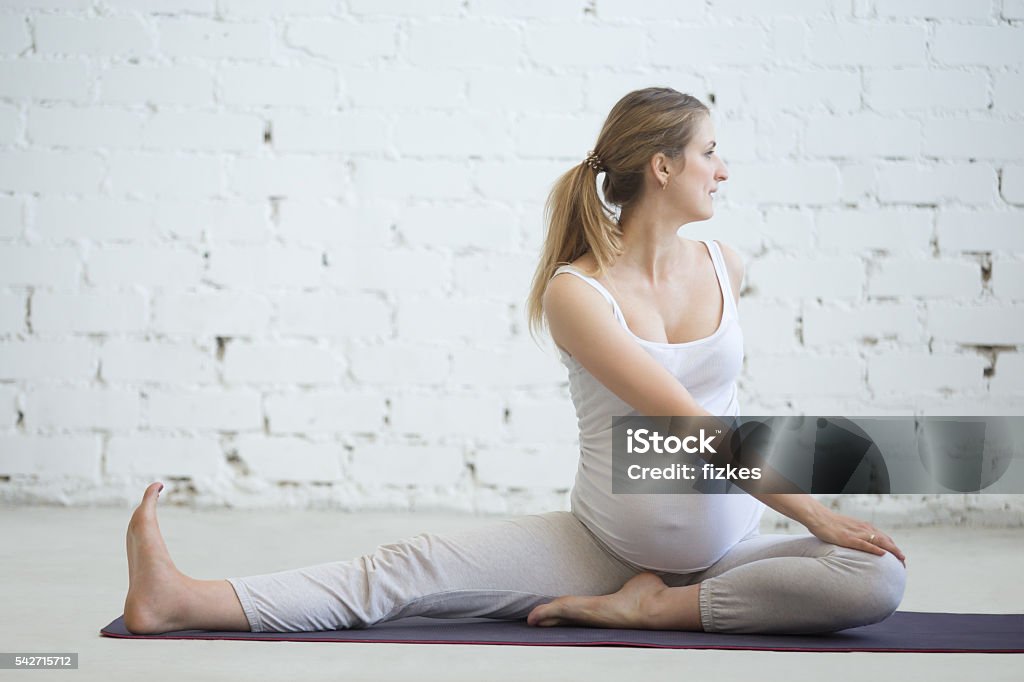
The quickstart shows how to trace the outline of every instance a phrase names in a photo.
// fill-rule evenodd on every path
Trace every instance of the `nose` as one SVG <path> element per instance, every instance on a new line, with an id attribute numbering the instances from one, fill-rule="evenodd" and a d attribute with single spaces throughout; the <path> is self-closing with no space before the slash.
<path id="1" fill-rule="evenodd" d="M 724 181 L 728 179 L 729 175 L 727 168 L 724 162 L 720 161 L 719 167 L 716 172 L 716 179 L 720 182 Z"/>

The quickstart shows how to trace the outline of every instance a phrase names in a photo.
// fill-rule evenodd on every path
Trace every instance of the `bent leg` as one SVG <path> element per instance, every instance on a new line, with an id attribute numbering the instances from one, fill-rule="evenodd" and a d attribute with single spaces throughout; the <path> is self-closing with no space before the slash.
<path id="1" fill-rule="evenodd" d="M 227 579 L 236 593 L 253 632 L 268 631 L 284 632 L 355 628 L 409 616 L 427 616 L 444 618 L 483 617 L 506 619 L 524 618 L 535 606 L 563 594 L 601 595 L 617 590 L 637 571 L 615 557 L 569 512 L 553 512 L 501 521 L 487 526 L 444 535 L 428 533 L 379 547 L 374 553 L 348 561 L 329 563 L 263 575 Z"/>
<path id="2" fill-rule="evenodd" d="M 906 573 L 902 564 L 890 553 L 881 556 L 824 542 L 813 536 L 755 535 L 740 542 L 710 568 L 689 577 L 676 576 L 676 582 L 687 584 L 700 583 L 699 599 L 703 630 L 711 632 L 802 634 L 831 632 L 878 622 L 895 613 L 904 593 Z M 672 578 L 665 576 L 666 584 L 672 584 Z"/>

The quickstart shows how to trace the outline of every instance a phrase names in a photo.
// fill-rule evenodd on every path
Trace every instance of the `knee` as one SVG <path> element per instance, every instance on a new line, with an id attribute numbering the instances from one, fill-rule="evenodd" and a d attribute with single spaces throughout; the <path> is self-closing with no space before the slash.
<path id="1" fill-rule="evenodd" d="M 860 621 L 857 625 L 867 625 L 885 620 L 896 611 L 903 598 L 906 581 L 906 569 L 895 556 L 888 552 L 881 556 L 859 551 L 858 562 L 860 568 L 857 578 L 859 589 L 853 590 L 857 603 L 854 609 L 858 614 Z"/>

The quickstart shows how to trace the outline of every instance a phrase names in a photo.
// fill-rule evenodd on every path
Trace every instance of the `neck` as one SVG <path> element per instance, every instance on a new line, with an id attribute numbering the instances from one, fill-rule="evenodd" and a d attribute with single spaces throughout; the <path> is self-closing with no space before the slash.
<path id="1" fill-rule="evenodd" d="M 640 209 L 632 211 L 623 210 L 619 222 L 622 233 L 622 253 L 616 261 L 616 264 L 643 277 L 650 285 L 656 285 L 665 280 L 665 275 L 672 267 L 680 262 L 685 250 L 682 240 L 678 238 L 679 223 L 669 217 Z"/>

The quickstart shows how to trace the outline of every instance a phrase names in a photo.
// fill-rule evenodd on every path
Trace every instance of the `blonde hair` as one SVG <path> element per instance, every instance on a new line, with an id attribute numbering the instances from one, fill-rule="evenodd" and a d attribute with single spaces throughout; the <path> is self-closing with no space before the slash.
<path id="1" fill-rule="evenodd" d="M 624 209 L 640 196 L 644 183 L 645 167 L 651 157 L 660 152 L 673 159 L 680 155 L 692 138 L 702 118 L 710 114 L 709 109 L 697 99 L 669 88 L 652 87 L 630 92 L 615 104 L 602 127 L 592 154 L 557 179 L 545 204 L 546 237 L 527 300 L 527 318 L 531 337 L 544 327 L 543 295 L 555 270 L 562 264 L 568 264 L 589 252 L 593 253 L 597 271 L 587 273 L 599 277 L 621 252 L 621 230 L 614 218 L 615 212 L 598 196 L 595 179 L 598 172 L 605 172 L 601 191 L 608 203 Z"/>

